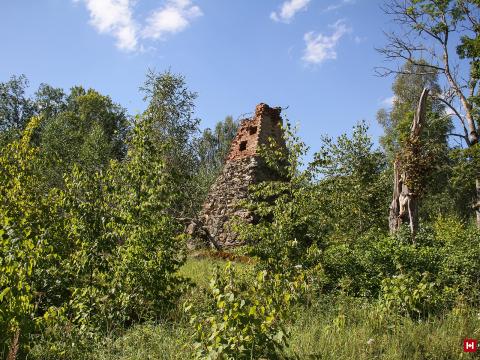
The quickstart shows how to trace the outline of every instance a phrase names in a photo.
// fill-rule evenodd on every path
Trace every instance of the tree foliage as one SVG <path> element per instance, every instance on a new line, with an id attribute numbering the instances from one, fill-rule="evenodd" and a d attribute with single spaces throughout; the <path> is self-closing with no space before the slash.
<path id="1" fill-rule="evenodd" d="M 12 76 L 9 81 L 0 84 L 0 132 L 11 132 L 21 130 L 23 130 L 30 119 L 35 113 L 35 106 L 33 102 L 25 93 L 28 86 L 28 79 L 23 75 L 18 76 Z"/>
<path id="2" fill-rule="evenodd" d="M 43 314 L 38 300 L 37 269 L 51 263 L 56 257 L 55 251 L 53 247 L 54 237 L 47 235 L 47 229 L 53 227 L 55 223 L 56 215 L 51 203 L 55 197 L 54 191 L 46 194 L 42 193 L 37 168 L 39 164 L 38 148 L 31 144 L 34 131 L 40 124 L 42 118 L 34 117 L 27 126 L 21 138 L 16 139 L 1 149 L 0 158 L 0 231 L 1 235 L 0 256 L 0 341 L 3 346 L 14 348 L 19 347 L 17 341 L 22 341 L 42 323 Z M 16 332 L 21 336 L 15 341 L 9 342 Z"/>
<path id="3" fill-rule="evenodd" d="M 223 121 L 218 121 L 213 130 L 209 128 L 205 129 L 197 141 L 199 164 L 199 168 L 198 179 L 200 183 L 200 194 L 199 198 L 203 200 L 212 184 L 222 169 L 232 141 L 236 134 L 238 126 L 238 122 L 234 121 L 231 116 L 227 116 Z"/>
<path id="4" fill-rule="evenodd" d="M 157 143 L 158 122 L 153 117 L 139 117 L 129 134 L 124 111 L 108 98 L 93 91 L 77 87 L 66 97 L 52 88 L 42 87 L 45 115 L 34 118 L 24 131 L 22 137 L 1 148 L 0 200 L 1 230 L 0 324 L 3 349 L 19 345 L 21 353 L 28 349 L 32 335 L 47 327 L 52 342 L 48 351 L 55 357 L 68 357 L 81 351 L 93 337 L 140 322 L 167 316 L 181 294 L 185 281 L 177 275 L 178 268 L 184 263 L 185 236 L 171 209 L 188 197 L 181 185 L 185 175 L 168 167 L 177 138 L 165 136 L 161 144 Z M 20 338 L 14 341 L 16 333 L 22 334 Z"/>
<path id="5" fill-rule="evenodd" d="M 140 121 L 148 121 L 150 130 L 149 135 L 153 147 L 161 148 L 168 144 L 163 153 L 167 171 L 172 174 L 172 178 L 179 181 L 175 181 L 170 184 L 174 192 L 187 195 L 173 204 L 170 210 L 180 217 L 193 215 L 193 211 L 199 206 L 193 195 L 199 192 L 199 185 L 195 176 L 198 171 L 198 159 L 195 141 L 198 130 L 199 119 L 194 117 L 194 101 L 197 97 L 197 94 L 188 90 L 183 76 L 167 71 L 159 74 L 149 69 L 146 80 L 141 89 L 144 94 L 144 100 L 149 102 L 147 108 L 141 116 Z"/>
<path id="6" fill-rule="evenodd" d="M 125 156 L 126 148 L 125 142 L 129 125 L 125 110 L 112 102 L 108 96 L 104 96 L 91 89 L 86 90 L 81 87 L 74 87 L 63 103 L 61 93 L 53 89 L 44 86 L 39 90 L 38 95 L 48 93 L 47 100 L 41 98 L 44 103 L 42 108 L 45 115 L 45 123 L 39 135 L 39 142 L 44 160 L 44 170 L 48 186 L 61 186 L 63 175 L 75 164 L 85 170 L 93 172 L 106 167 L 111 159 L 120 159 Z"/>

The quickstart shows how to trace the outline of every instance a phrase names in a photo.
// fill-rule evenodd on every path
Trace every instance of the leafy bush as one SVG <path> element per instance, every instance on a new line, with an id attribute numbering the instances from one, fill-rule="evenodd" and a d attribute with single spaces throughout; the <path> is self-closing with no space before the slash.
<path id="1" fill-rule="evenodd" d="M 284 349 L 288 344 L 288 334 L 285 329 L 285 323 L 293 303 L 297 298 L 304 283 L 302 275 L 291 281 L 279 274 L 272 274 L 264 270 L 257 273 L 255 277 L 242 279 L 237 276 L 230 262 L 228 263 L 223 274 L 217 273 L 210 283 L 212 304 L 210 313 L 192 314 L 191 322 L 195 324 L 195 336 L 196 340 L 197 358 L 222 359 L 252 359 L 265 358 L 272 359 L 280 357 Z"/>
<path id="2" fill-rule="evenodd" d="M 469 226 L 457 218 L 453 217 L 439 217 L 433 225 L 433 231 L 437 243 L 441 244 L 441 250 L 443 254 L 442 261 L 439 270 L 438 277 L 441 282 L 445 292 L 448 292 L 453 299 L 458 302 L 465 302 L 475 306 L 480 305 L 480 280 L 478 276 L 480 273 L 480 230 L 473 226 Z"/>
<path id="3" fill-rule="evenodd" d="M 386 308 L 398 310 L 401 314 L 420 315 L 427 315 L 445 308 L 450 308 L 459 302 L 466 302 L 473 305 L 479 302 L 479 287 L 478 274 L 480 270 L 480 234 L 474 227 L 467 226 L 456 218 L 438 218 L 433 225 L 424 225 L 418 235 L 416 245 L 409 241 L 408 231 L 401 231 L 395 236 L 371 232 L 359 237 L 355 242 L 339 243 L 332 243 L 323 250 L 321 260 L 323 272 L 325 277 L 323 291 L 341 290 L 349 295 L 379 298 Z"/>
<path id="4" fill-rule="evenodd" d="M 381 289 L 382 294 L 381 301 L 381 305 L 387 310 L 392 310 L 397 313 L 414 317 L 420 317 L 430 313 L 434 312 L 440 294 L 435 283 L 429 280 L 432 278 L 429 273 L 417 274 L 401 275 L 383 279 Z"/>

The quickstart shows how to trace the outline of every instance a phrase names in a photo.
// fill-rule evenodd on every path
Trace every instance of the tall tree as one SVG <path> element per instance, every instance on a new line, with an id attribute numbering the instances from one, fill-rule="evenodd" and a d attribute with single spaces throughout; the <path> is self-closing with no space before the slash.
<path id="1" fill-rule="evenodd" d="M 222 169 L 232 141 L 236 134 L 238 126 L 238 122 L 233 120 L 232 116 L 227 116 L 224 120 L 218 122 L 213 130 L 209 128 L 205 129 L 198 141 L 199 171 L 199 180 L 202 190 L 202 200 L 209 188 Z"/>
<path id="2" fill-rule="evenodd" d="M 57 186 L 63 182 L 63 175 L 68 172 L 74 163 L 88 171 L 93 171 L 105 167 L 110 159 L 121 159 L 125 154 L 125 140 L 129 125 L 128 119 L 124 109 L 112 101 L 109 96 L 104 96 L 92 89 L 86 90 L 81 87 L 73 87 L 65 100 L 63 94 L 58 89 L 42 86 L 37 93 L 38 102 L 41 106 L 45 124 L 40 133 L 40 145 L 45 165 L 44 169 L 49 184 Z"/>
<path id="3" fill-rule="evenodd" d="M 335 140 L 329 137 L 323 137 L 321 149 L 314 156 L 314 162 L 310 165 L 315 174 L 319 179 L 317 186 L 318 196 L 316 201 L 319 212 L 319 223 L 323 222 L 329 229 L 326 231 L 352 235 L 361 233 L 372 228 L 386 228 L 386 218 L 381 214 L 388 205 L 387 195 L 388 187 L 385 176 L 385 160 L 382 152 L 374 148 L 371 138 L 368 134 L 368 126 L 362 121 L 354 127 L 352 135 L 343 134 Z"/>
<path id="4" fill-rule="evenodd" d="M 393 18 L 400 26 L 400 32 L 387 34 L 387 45 L 379 51 L 389 60 L 406 62 L 421 67 L 425 74 L 437 73 L 442 76 L 444 87 L 441 93 L 436 97 L 451 111 L 458 120 L 458 124 L 462 134 L 454 133 L 450 135 L 462 139 L 468 147 L 478 152 L 480 125 L 478 114 L 479 75 L 478 68 L 479 51 L 476 47 L 478 37 L 480 33 L 480 16 L 478 0 L 388 0 L 384 7 L 385 12 Z M 472 181 L 472 187 L 476 182 L 477 194 L 473 205 L 476 215 L 477 226 L 480 227 L 480 172 L 474 156 L 469 156 L 472 158 L 471 165 L 475 169 Z M 377 68 L 379 75 L 399 74 L 404 73 L 399 63 L 398 66 Z M 422 63 L 418 60 L 427 57 L 427 63 Z"/>
<path id="5" fill-rule="evenodd" d="M 35 96 L 33 100 L 35 104 L 36 111 L 41 114 L 47 118 L 54 116 L 60 112 L 66 109 L 67 106 L 66 95 L 63 89 L 59 88 L 55 88 L 48 84 L 42 83 L 39 87 L 35 93 Z"/>
<path id="6" fill-rule="evenodd" d="M 137 121 L 148 122 L 150 130 L 148 136 L 153 146 L 157 146 L 164 157 L 167 168 L 175 181 L 171 183 L 172 190 L 185 195 L 172 207 L 172 211 L 178 216 L 182 217 L 192 215 L 196 207 L 199 189 L 196 179 L 199 163 L 198 164 L 197 148 L 195 139 L 198 134 L 199 119 L 194 117 L 194 104 L 197 94 L 188 90 L 184 77 L 168 71 L 159 74 L 149 69 L 145 83 L 140 89 L 144 94 L 144 100 L 149 102 L 147 108 Z M 179 188 L 190 190 L 185 192 Z M 167 148 L 163 149 L 167 143 Z"/>
<path id="7" fill-rule="evenodd" d="M 18 76 L 12 76 L 9 81 L 0 83 L 0 142 L 7 142 L 12 136 L 19 135 L 21 130 L 23 130 L 30 119 L 36 113 L 34 102 L 25 94 L 29 84 L 25 75 Z"/>

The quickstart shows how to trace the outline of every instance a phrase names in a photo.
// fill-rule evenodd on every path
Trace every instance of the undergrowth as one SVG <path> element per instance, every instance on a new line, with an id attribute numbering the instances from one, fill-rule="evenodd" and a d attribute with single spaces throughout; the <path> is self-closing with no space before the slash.
<path id="1" fill-rule="evenodd" d="M 480 338 L 480 310 L 465 305 L 459 304 L 453 308 L 420 320 L 386 311 L 377 301 L 337 294 L 319 295 L 310 300 L 310 304 L 298 304 L 292 311 L 293 315 L 286 327 L 290 335 L 289 347 L 285 351 L 285 358 L 296 359 L 390 359 L 440 359 L 469 359 L 476 358 L 474 354 L 463 353 L 462 341 L 466 338 Z M 179 304 L 175 321 L 151 323 L 136 326 L 126 331 L 123 335 L 103 338 L 92 344 L 90 350 L 78 356 L 79 359 L 111 360 L 162 359 L 193 359 L 195 355 L 193 329 Z M 199 308 L 208 306 L 208 295 L 209 280 L 217 266 L 224 266 L 224 262 L 206 257 L 199 259 L 189 259 L 179 272 L 197 284 L 184 296 L 183 301 L 187 300 Z M 51 359 L 40 343 L 31 353 L 29 358 L 42 359 Z M 239 275 L 246 270 L 240 268 Z"/>

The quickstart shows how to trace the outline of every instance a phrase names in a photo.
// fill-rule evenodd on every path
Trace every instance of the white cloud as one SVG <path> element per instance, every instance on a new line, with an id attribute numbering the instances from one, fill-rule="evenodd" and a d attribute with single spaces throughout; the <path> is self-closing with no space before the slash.
<path id="1" fill-rule="evenodd" d="M 306 10 L 307 5 L 309 4 L 311 0 L 289 0 L 284 2 L 278 12 L 273 12 L 270 14 L 270 18 L 275 21 L 278 21 L 288 23 L 292 20 L 296 13 L 303 10 Z"/>
<path id="2" fill-rule="evenodd" d="M 307 63 L 318 65 L 327 60 L 333 60 L 337 58 L 336 46 L 338 42 L 342 37 L 342 36 L 351 31 L 347 26 L 343 20 L 339 20 L 331 26 L 334 30 L 333 34 L 329 36 L 322 34 L 323 33 L 316 34 L 312 31 L 305 34 L 304 39 L 306 46 L 302 59 Z"/>
<path id="3" fill-rule="evenodd" d="M 117 42 L 117 47 L 123 50 L 131 51 L 137 49 L 137 26 L 134 21 L 132 12 L 133 0 L 75 0 L 75 2 L 83 1 L 85 4 L 90 14 L 90 22 L 95 29 L 100 33 L 105 33 L 110 34 L 116 38 Z"/>
<path id="4" fill-rule="evenodd" d="M 331 11 L 336 10 L 346 5 L 353 4 L 357 1 L 355 0 L 342 0 L 334 4 L 330 5 L 323 10 L 323 12 L 327 12 Z"/>
<path id="5" fill-rule="evenodd" d="M 185 29 L 189 24 L 192 19 L 202 15 L 201 9 L 197 6 L 193 5 L 191 0 L 168 0 L 163 6 L 152 12 L 143 25 L 135 20 L 133 12 L 134 4 L 138 0 L 72 0 L 75 2 L 83 2 L 90 14 L 90 23 L 99 33 L 112 35 L 116 40 L 116 45 L 119 49 L 127 51 L 135 51 L 144 49 L 143 45 L 139 43 L 141 39 L 164 39 L 165 35 L 179 32 Z"/>
<path id="6" fill-rule="evenodd" d="M 163 39 L 166 34 L 171 33 L 171 34 L 179 32 L 185 29 L 189 25 L 190 21 L 197 17 L 204 15 L 199 7 L 191 4 L 193 3 L 189 0 L 169 0 L 166 5 L 153 12 L 146 20 L 147 24 L 142 32 L 142 37 L 154 39 Z"/>

